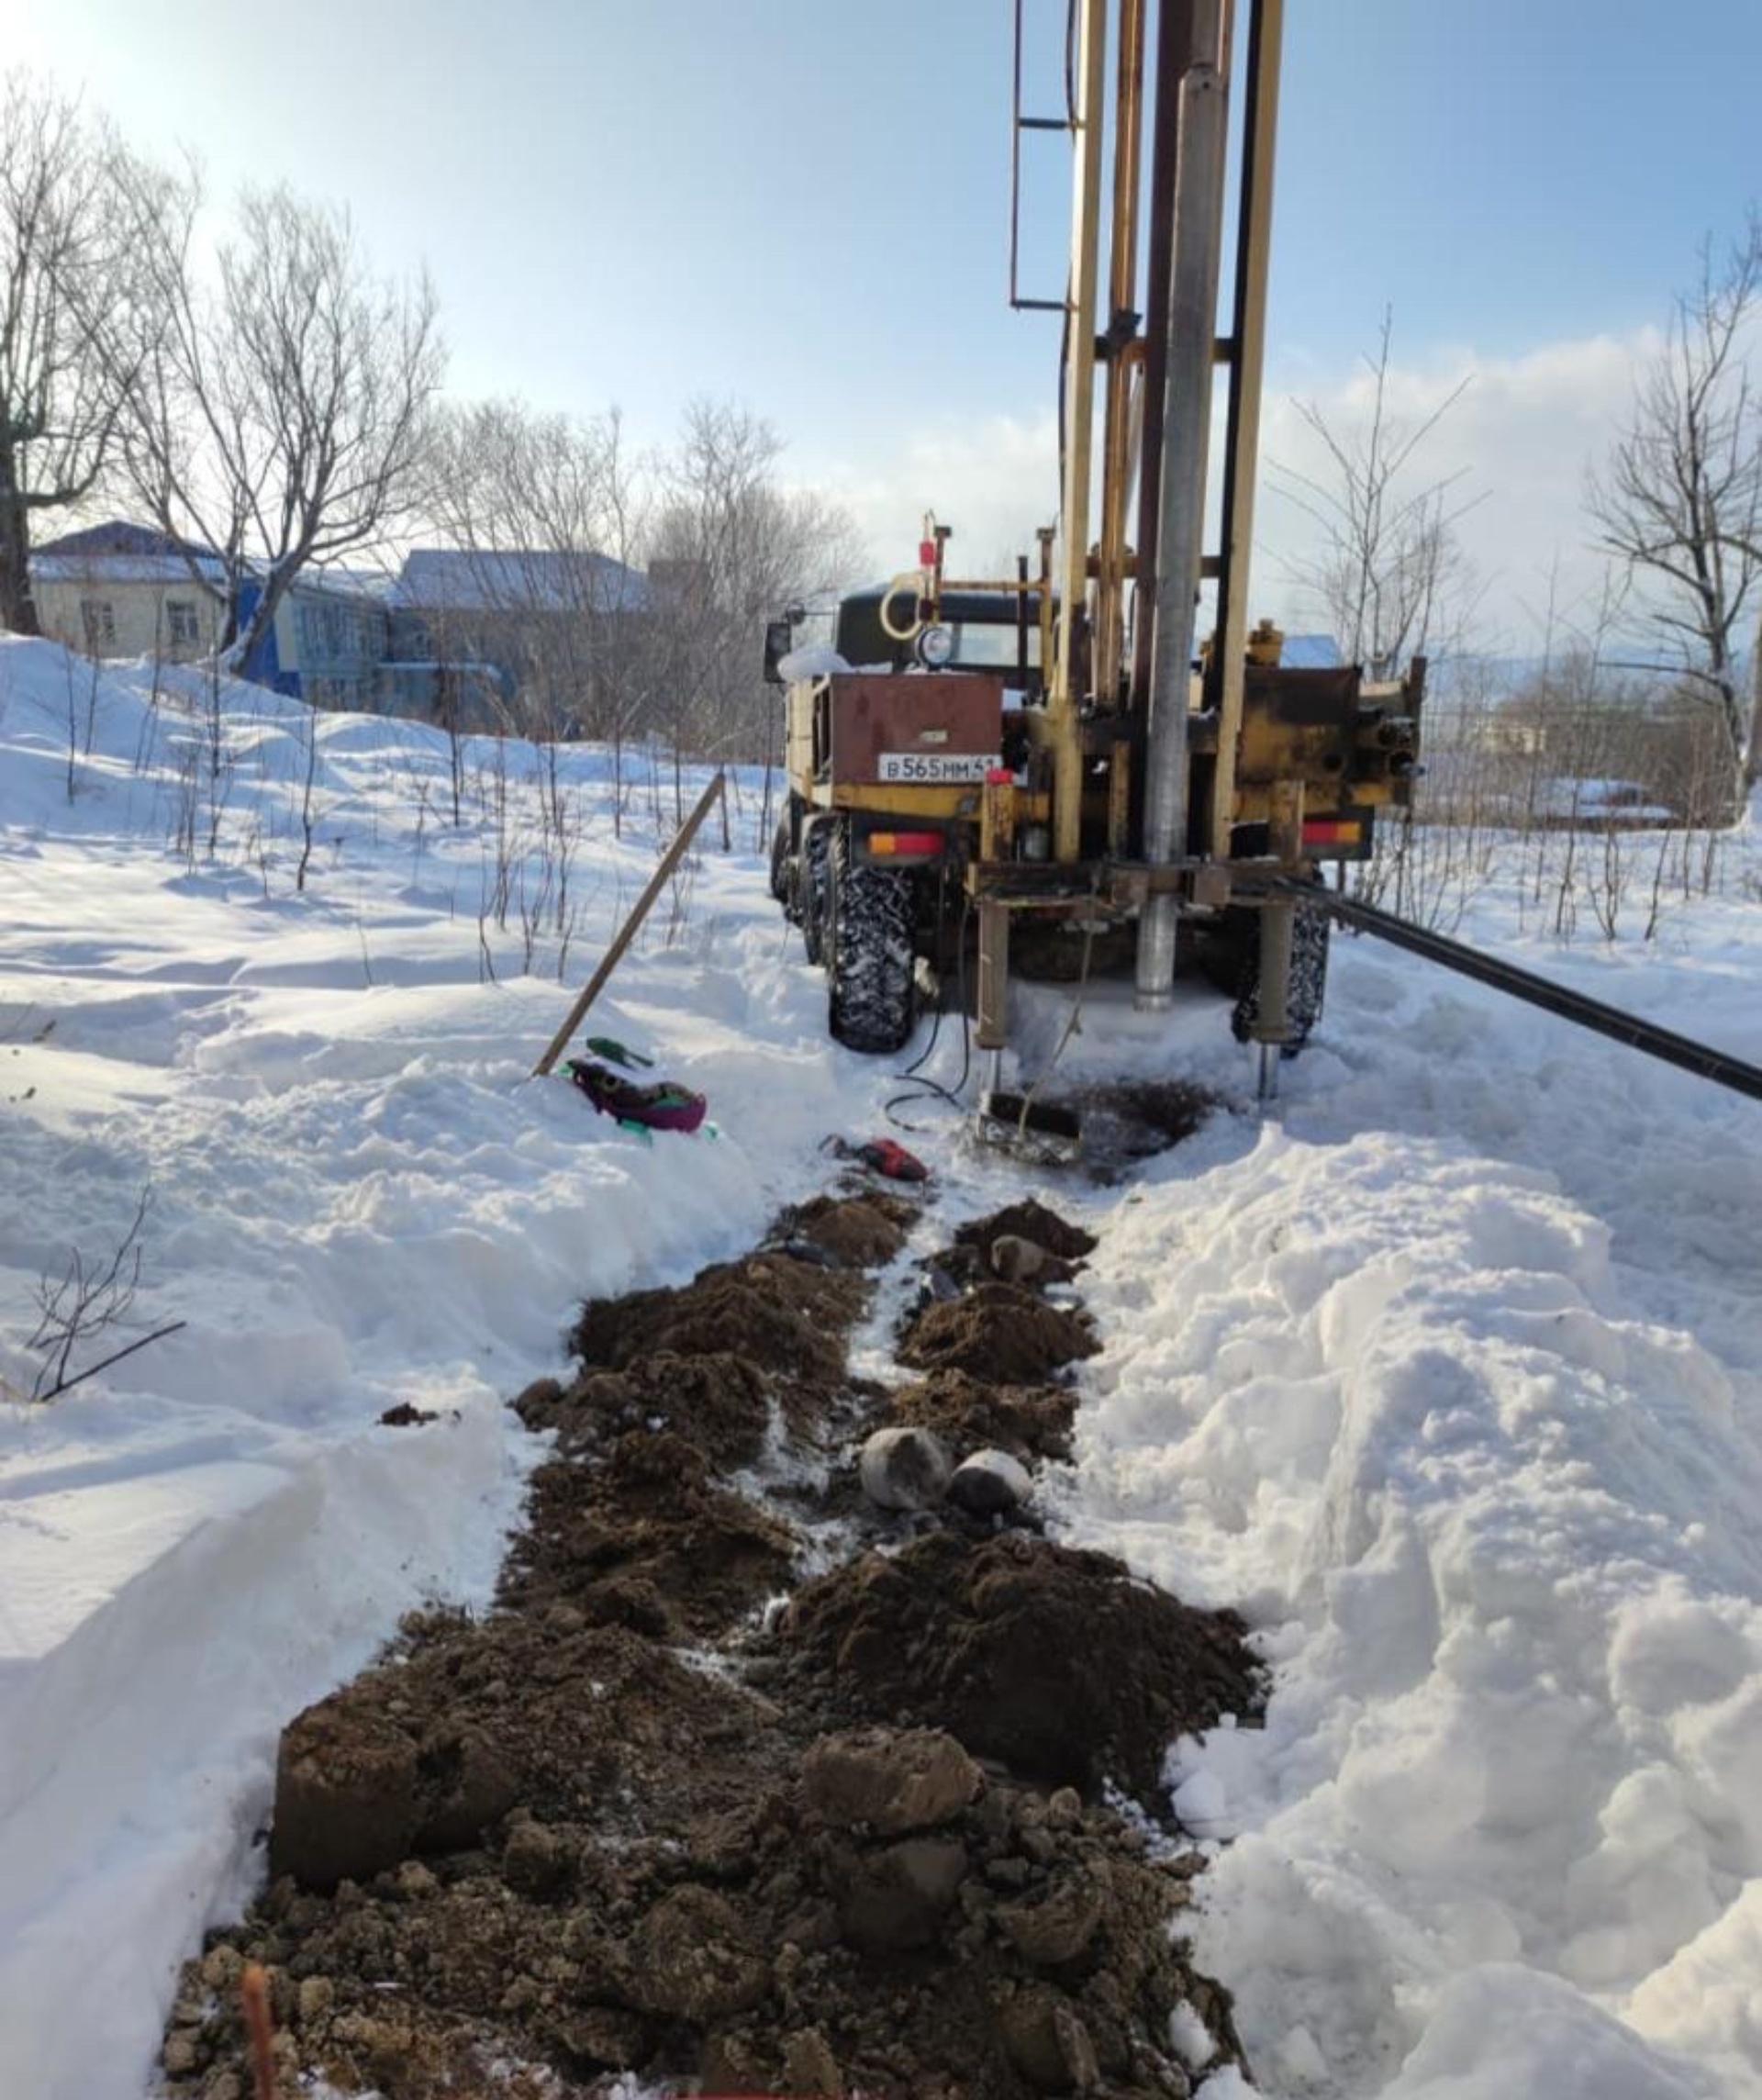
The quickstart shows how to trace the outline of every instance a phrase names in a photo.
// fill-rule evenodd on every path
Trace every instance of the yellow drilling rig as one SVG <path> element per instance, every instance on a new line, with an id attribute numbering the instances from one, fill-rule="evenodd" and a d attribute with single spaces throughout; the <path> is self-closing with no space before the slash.
<path id="1" fill-rule="evenodd" d="M 1367 855 L 1378 811 L 1406 802 L 1416 766 L 1423 659 L 1397 683 L 1369 684 L 1358 666 L 1282 662 L 1284 637 L 1270 620 L 1250 627 L 1248 587 L 1264 352 L 1282 0 L 1073 0 L 1067 108 L 1054 117 L 1022 112 L 1022 11 L 1017 0 L 1010 302 L 1063 315 L 1060 512 L 1011 576 L 962 579 L 950 566 L 948 530 L 927 519 L 914 567 L 839 605 L 831 643 L 803 676 L 791 620 L 771 624 L 766 674 L 786 683 L 788 794 L 773 855 L 772 888 L 828 975 L 831 1033 L 853 1049 L 892 1053 L 908 1040 L 924 990 L 971 965 L 977 1041 L 996 1078 L 1009 1036 L 1011 964 L 1088 971 L 1132 959 L 1140 1007 L 1165 1005 L 1178 962 L 1195 961 L 1235 989 L 1237 1033 L 1260 1044 L 1263 1094 L 1319 1011 L 1329 921 L 1301 900 L 1321 864 Z M 1017 281 L 1022 140 L 1046 130 L 1068 132 L 1074 178 L 1068 283 L 1061 298 L 1024 297 Z M 1226 238 L 1232 235 L 1233 277 L 1221 307 Z M 1221 458 L 1210 459 L 1215 408 L 1221 407 Z"/>

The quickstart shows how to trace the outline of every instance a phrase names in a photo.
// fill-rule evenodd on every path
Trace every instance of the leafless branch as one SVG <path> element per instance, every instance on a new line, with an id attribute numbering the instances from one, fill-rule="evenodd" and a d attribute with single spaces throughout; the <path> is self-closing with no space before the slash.
<path id="1" fill-rule="evenodd" d="M 1297 565 L 1299 578 L 1317 599 L 1346 656 L 1379 678 L 1393 676 L 1412 654 L 1440 653 L 1466 619 L 1478 594 L 1456 531 L 1462 518 L 1484 498 L 1484 493 L 1463 495 L 1464 469 L 1414 484 L 1411 472 L 1417 453 L 1468 388 L 1466 378 L 1414 425 L 1397 419 L 1388 403 L 1393 337 L 1392 313 L 1385 311 L 1376 352 L 1365 360 L 1372 380 L 1368 415 L 1349 429 L 1311 403 L 1298 404 L 1299 416 L 1319 441 L 1327 464 L 1315 474 L 1269 460 L 1273 489 L 1311 521 L 1320 535 L 1320 552 Z"/>
<path id="2" fill-rule="evenodd" d="M 151 1206 L 151 1189 L 143 1188 L 127 1232 L 107 1259 L 92 1268 L 80 1247 L 71 1250 L 66 1269 L 58 1282 L 42 1276 L 36 1289 L 39 1320 L 25 1346 L 43 1357 L 30 1394 L 34 1402 L 52 1400 L 91 1371 L 70 1376 L 70 1363 L 75 1346 L 123 1321 L 133 1303 L 139 1282 L 142 1257 L 140 1236 Z"/>

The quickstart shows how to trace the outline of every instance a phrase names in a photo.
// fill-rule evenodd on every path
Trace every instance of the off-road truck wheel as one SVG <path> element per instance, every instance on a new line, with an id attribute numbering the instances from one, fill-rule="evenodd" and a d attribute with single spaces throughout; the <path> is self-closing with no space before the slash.
<path id="1" fill-rule="evenodd" d="M 784 907 L 785 914 L 791 923 L 801 923 L 801 870 L 798 852 L 804 827 L 804 812 L 801 799 L 791 789 L 784 798 L 770 853 L 769 883 L 772 897 Z"/>
<path id="2" fill-rule="evenodd" d="M 830 908 L 830 851 L 833 823 L 826 819 L 809 819 L 804 821 L 800 848 L 795 862 L 794 919 L 801 928 L 806 956 L 810 965 L 825 961 Z"/>
<path id="3" fill-rule="evenodd" d="M 915 1016 L 914 945 L 915 879 L 911 872 L 857 864 L 852 855 L 847 829 L 841 824 L 831 843 L 827 953 L 830 1032 L 836 1040 L 855 1051 L 887 1055 L 900 1050 L 909 1036 Z"/>

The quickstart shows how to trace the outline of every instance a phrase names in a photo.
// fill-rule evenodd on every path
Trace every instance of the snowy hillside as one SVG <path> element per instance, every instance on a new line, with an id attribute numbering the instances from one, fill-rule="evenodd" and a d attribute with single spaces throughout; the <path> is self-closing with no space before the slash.
<path id="1" fill-rule="evenodd" d="M 620 791 L 606 753 L 468 745 L 456 825 L 446 739 L 401 722 L 320 716 L 258 691 L 90 669 L 44 643 L 0 642 L 0 2095 L 141 2100 L 177 1960 L 251 1882 L 281 1724 L 368 1656 L 419 1598 L 485 1599 L 534 1447 L 502 1402 L 562 1359 L 562 1329 L 581 1296 L 675 1277 L 751 1241 L 780 1203 L 824 1181 L 823 1137 L 881 1129 L 894 1069 L 827 1044 L 821 987 L 764 893 L 756 778 L 742 780 L 726 855 L 715 823 L 589 1022 L 709 1095 L 716 1135 L 641 1143 L 530 1068 L 672 829 L 674 782 L 637 755 Z M 1087 1284 L 1107 1351 L 1086 1368 L 1076 1459 L 1049 1491 L 1056 1525 L 1196 1600 L 1242 1609 L 1276 1671 L 1266 1722 L 1175 1748 L 1169 1771 L 1187 1826 L 1217 1841 L 1199 1955 L 1230 1987 L 1263 2092 L 1439 2100 L 1582 2093 L 1628 2100 L 1762 2090 L 1762 1108 L 1366 942 L 1340 941 L 1325 1023 L 1270 1121 L 1228 1111 L 1121 1187 L 1058 1186 L 1102 1241 Z M 1762 862 L 1666 917 L 1657 940 L 1552 950 L 1495 883 L 1466 930 L 1600 996 L 1762 1060 Z M 1252 1078 L 1216 1001 L 1196 992 L 1154 1031 L 1110 986 L 1092 992 L 1065 1065 L 1074 1078 L 1171 1071 L 1242 1102 Z M 71 1371 L 147 1330 L 184 1325 L 47 1405 L 31 1406 L 39 1292 L 122 1244 L 147 1192 L 129 1326 L 82 1340 Z M 914 1144 L 964 1208 L 1020 1185 L 927 1110 Z M 1023 999 L 1028 1070 L 1063 1032 L 1064 994 Z M 931 1070 L 960 1077 L 958 1033 L 945 1028 Z M 413 1431 L 379 1421 L 403 1402 L 441 1418 Z"/>

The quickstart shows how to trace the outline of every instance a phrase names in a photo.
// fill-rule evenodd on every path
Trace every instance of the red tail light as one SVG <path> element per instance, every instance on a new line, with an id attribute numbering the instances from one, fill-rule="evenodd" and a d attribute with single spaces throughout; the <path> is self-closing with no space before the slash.
<path id="1" fill-rule="evenodd" d="M 881 857 L 935 856 L 942 853 L 944 842 L 942 834 L 936 832 L 875 832 L 868 834 L 865 843 L 871 855 Z"/>

